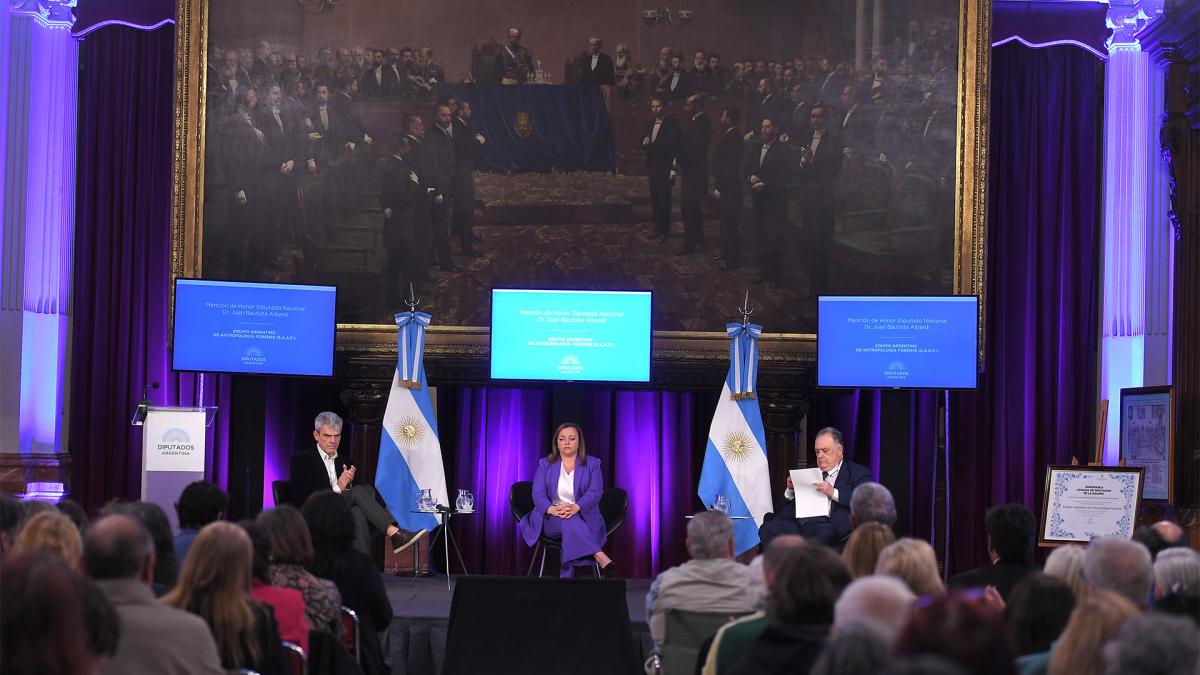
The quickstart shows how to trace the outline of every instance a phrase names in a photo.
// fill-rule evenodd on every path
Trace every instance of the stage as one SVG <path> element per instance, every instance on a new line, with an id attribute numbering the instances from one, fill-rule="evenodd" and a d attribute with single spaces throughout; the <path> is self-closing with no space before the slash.
<path id="1" fill-rule="evenodd" d="M 445 575 L 412 578 L 385 574 L 382 580 L 394 613 L 392 622 L 381 638 L 385 656 L 390 665 L 392 675 L 424 675 L 440 673 L 443 665 L 453 590 L 447 591 Z M 625 594 L 638 662 L 643 662 L 649 655 L 651 644 L 645 613 L 645 599 L 650 579 L 625 580 Z M 498 620 L 502 620 L 502 608 L 498 608 Z M 457 577 L 451 576 L 451 586 L 455 584 Z M 546 582 L 558 583 L 557 578 Z"/>

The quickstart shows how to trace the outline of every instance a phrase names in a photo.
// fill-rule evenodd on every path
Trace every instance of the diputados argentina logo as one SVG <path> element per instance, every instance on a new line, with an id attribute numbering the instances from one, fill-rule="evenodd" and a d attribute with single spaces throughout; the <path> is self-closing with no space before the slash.
<path id="1" fill-rule="evenodd" d="M 896 360 L 889 363 L 884 371 L 884 375 L 887 379 L 900 380 L 907 379 L 910 374 L 904 362 Z"/>
<path id="2" fill-rule="evenodd" d="M 248 364 L 261 365 L 266 363 L 266 357 L 260 349 L 256 347 L 248 347 L 241 356 L 241 362 L 244 364 Z"/>
<path id="3" fill-rule="evenodd" d="M 157 445 L 157 450 L 160 455 L 171 456 L 185 456 L 194 453 L 196 449 L 195 445 L 191 440 L 187 432 L 177 427 L 169 429 L 163 433 L 162 438 Z"/>

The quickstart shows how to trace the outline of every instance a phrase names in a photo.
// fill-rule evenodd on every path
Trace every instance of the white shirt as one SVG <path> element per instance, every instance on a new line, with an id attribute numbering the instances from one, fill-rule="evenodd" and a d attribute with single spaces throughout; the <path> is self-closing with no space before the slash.
<path id="1" fill-rule="evenodd" d="M 343 492 L 337 482 L 336 467 L 335 461 L 337 457 L 337 453 L 331 457 L 318 446 L 318 452 L 325 466 L 330 484 L 332 490 L 336 493 Z"/>
<path id="2" fill-rule="evenodd" d="M 656 118 L 654 121 L 651 134 L 651 143 L 655 142 L 660 128 L 662 123 L 661 119 Z"/>
<path id="3" fill-rule="evenodd" d="M 677 88 L 679 82 L 680 76 L 680 72 L 675 72 L 672 77 L 669 87 L 670 90 L 673 91 Z"/>
<path id="4" fill-rule="evenodd" d="M 839 473 L 843 462 L 839 462 L 826 476 L 825 481 L 831 485 L 835 485 L 837 476 Z M 788 500 L 794 500 L 795 494 L 793 489 L 785 489 L 784 497 Z M 830 499 L 835 502 L 839 501 L 839 493 L 837 489 L 834 489 Z"/>
<path id="5" fill-rule="evenodd" d="M 593 54 L 591 57 L 590 69 L 594 71 L 596 69 L 598 62 L 598 54 Z"/>
<path id="6" fill-rule="evenodd" d="M 571 504 L 575 503 L 573 480 L 574 471 L 569 472 L 565 469 L 565 465 L 560 460 L 560 473 L 557 492 L 559 502 Z"/>
<path id="7" fill-rule="evenodd" d="M 758 165 L 760 169 L 767 154 L 768 153 L 773 142 L 771 143 L 764 143 L 761 150 Z"/>
<path id="8" fill-rule="evenodd" d="M 813 131 L 812 139 L 810 145 L 810 151 L 814 159 L 824 134 L 824 131 Z"/>

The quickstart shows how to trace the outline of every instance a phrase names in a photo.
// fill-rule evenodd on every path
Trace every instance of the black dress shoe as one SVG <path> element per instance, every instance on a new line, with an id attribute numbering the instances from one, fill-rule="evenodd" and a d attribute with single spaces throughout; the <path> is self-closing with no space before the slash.
<path id="1" fill-rule="evenodd" d="M 399 553 L 413 545 L 423 537 L 428 531 L 427 529 L 422 529 L 414 533 L 403 529 L 401 529 L 390 537 L 390 541 L 393 553 Z"/>

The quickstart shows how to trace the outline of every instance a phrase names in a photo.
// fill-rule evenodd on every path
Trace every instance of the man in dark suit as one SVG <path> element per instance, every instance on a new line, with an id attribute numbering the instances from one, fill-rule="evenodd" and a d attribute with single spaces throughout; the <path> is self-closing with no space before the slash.
<path id="1" fill-rule="evenodd" d="M 668 100 L 673 101 L 684 100 L 696 91 L 695 83 L 690 74 L 684 70 L 682 54 L 673 54 L 671 61 L 671 72 L 666 78 L 664 91 Z"/>
<path id="2" fill-rule="evenodd" d="M 419 254 L 411 257 L 413 265 L 411 273 L 418 284 L 429 280 L 428 272 L 432 248 L 432 238 L 431 221 L 435 190 L 427 179 L 428 172 L 425 166 L 424 123 L 419 114 L 410 112 L 403 116 L 404 137 L 409 141 L 410 150 L 406 159 L 413 171 L 417 174 L 422 190 L 413 208 L 413 225 L 415 246 Z"/>
<path id="3" fill-rule="evenodd" d="M 773 79 L 763 78 L 758 80 L 757 89 L 757 96 L 751 108 L 750 130 L 757 130 L 765 117 L 773 117 L 777 131 L 781 131 L 782 121 L 779 114 L 787 107 L 783 97 L 776 93 Z"/>
<path id="4" fill-rule="evenodd" d="M 267 220 L 269 239 L 262 242 L 271 254 L 278 253 L 277 246 L 293 246 L 296 240 L 295 231 L 298 178 L 309 157 L 304 156 L 307 144 L 303 142 L 304 135 L 302 120 L 295 111 L 284 108 L 280 84 L 271 84 L 267 90 L 266 102 L 256 108 L 256 126 L 264 132 L 263 170 L 266 187 L 265 216 Z"/>
<path id="5" fill-rule="evenodd" d="M 458 103 L 455 116 L 451 125 L 456 152 L 456 163 L 453 184 L 453 201 L 452 222 L 454 233 L 459 237 L 462 254 L 476 258 L 479 255 L 472 245 L 477 240 L 473 232 L 474 223 L 475 185 L 474 175 L 480 149 L 486 141 L 485 137 L 471 128 L 472 107 L 468 101 L 464 100 Z"/>
<path id="6" fill-rule="evenodd" d="M 342 419 L 333 412 L 322 412 L 315 419 L 313 434 L 317 448 L 304 448 L 293 455 L 290 462 L 290 502 L 298 508 L 302 508 L 305 501 L 315 492 L 331 489 L 341 494 L 350 506 L 354 516 L 355 538 L 354 547 L 369 556 L 369 526 L 385 534 L 394 553 L 400 552 L 413 544 L 427 533 L 424 529 L 414 533 L 399 528 L 390 512 L 378 502 L 374 488 L 369 484 L 355 483 L 356 468 L 338 455 L 342 426 Z"/>
<path id="7" fill-rule="evenodd" d="M 761 122 L 761 141 L 751 142 L 744 158 L 743 172 L 752 194 L 755 231 L 760 271 L 755 283 L 769 283 L 778 289 L 780 283 L 782 234 L 787 222 L 788 196 L 788 185 L 795 172 L 796 158 L 786 136 L 781 136 L 774 117 L 767 116 Z"/>
<path id="8" fill-rule="evenodd" d="M 821 469 L 824 480 L 808 486 L 794 486 L 789 475 L 784 496 L 789 502 L 778 514 L 768 515 L 760 529 L 760 537 L 764 550 L 774 537 L 784 534 L 797 534 L 833 546 L 849 535 L 852 529 L 850 504 L 857 487 L 872 480 L 871 472 L 867 467 L 845 460 L 842 433 L 831 426 L 818 431 L 814 444 L 817 466 Z M 795 489 L 814 489 L 830 499 L 830 515 L 797 519 L 795 513 Z"/>
<path id="9" fill-rule="evenodd" d="M 234 243 L 229 246 L 233 253 L 230 271 L 240 275 L 234 278 L 261 278 L 263 265 L 271 262 L 257 257 L 263 250 L 256 250 L 263 240 L 262 222 L 266 212 L 266 181 L 262 171 L 265 151 L 265 134 L 257 125 L 255 110 L 258 104 L 257 91 L 252 87 L 238 88 L 235 95 L 236 109 L 228 116 L 221 135 L 224 146 L 222 154 L 231 200 L 229 206 L 229 231 Z"/>
<path id="10" fill-rule="evenodd" d="M 961 573 L 950 580 L 950 586 L 957 588 L 982 588 L 994 586 L 1002 598 L 1007 599 L 1012 588 L 1025 576 L 1036 569 L 1032 564 L 1036 526 L 1032 513 L 1024 505 L 1012 503 L 992 507 L 985 513 L 985 525 L 988 553 L 991 563 L 983 567 Z"/>
<path id="11" fill-rule="evenodd" d="M 392 82 L 395 78 L 393 71 L 386 67 L 383 50 L 373 50 L 370 67 L 360 76 L 358 91 L 362 98 L 375 99 L 390 95 L 397 83 Z"/>
<path id="12" fill-rule="evenodd" d="M 844 158 L 844 146 L 839 135 L 831 126 L 831 109 L 818 102 L 810 111 L 810 132 L 801 149 L 800 172 L 800 183 L 805 207 L 802 216 L 802 225 L 809 254 L 810 296 L 815 302 L 816 296 L 828 288 L 828 275 L 829 248 L 835 223 L 835 198 L 836 186 Z"/>
<path id="13" fill-rule="evenodd" d="M 703 235 L 702 209 L 709 178 L 708 149 L 712 136 L 712 125 L 704 111 L 705 95 L 693 93 L 686 101 L 685 110 L 691 117 L 682 132 L 677 158 L 681 180 L 681 212 L 685 233 L 685 242 L 678 254 L 685 255 L 692 253 L 702 245 Z"/>
<path id="14" fill-rule="evenodd" d="M 384 231 L 384 241 L 387 252 L 387 264 L 385 270 L 385 294 L 390 307 L 399 307 L 411 283 L 415 288 L 422 282 L 416 272 L 423 254 L 419 248 L 416 217 L 418 204 L 425 198 L 425 192 L 414 166 L 408 159 L 413 147 L 409 136 L 397 135 L 390 143 L 391 156 L 384 160 L 381 178 L 380 204 L 385 218 Z"/>
<path id="15" fill-rule="evenodd" d="M 671 215 L 671 203 L 672 165 L 677 155 L 681 134 L 680 126 L 677 121 L 666 116 L 664 101 L 663 97 L 656 97 L 651 100 L 651 108 L 654 118 L 647 126 L 642 141 L 642 145 L 646 155 L 648 180 L 655 225 L 655 238 L 665 242 L 669 238 Z"/>
<path id="16" fill-rule="evenodd" d="M 427 185 L 434 188 L 431 218 L 433 237 L 433 253 L 436 264 L 443 270 L 456 271 L 450 252 L 449 242 L 453 193 L 453 184 L 457 162 L 453 135 L 451 110 L 448 105 L 442 104 L 436 107 L 434 128 L 424 135 L 422 164 L 426 172 L 423 177 Z"/>
<path id="17" fill-rule="evenodd" d="M 744 150 L 744 143 L 739 131 L 740 108 L 735 105 L 724 108 L 720 120 L 723 131 L 713 156 L 712 166 L 714 178 L 714 196 L 717 200 L 721 226 L 721 247 L 722 269 L 728 271 L 740 266 L 740 234 L 738 230 L 738 221 L 743 199 L 743 178 L 741 174 Z"/>
<path id="18" fill-rule="evenodd" d="M 588 52 L 584 54 L 579 63 L 580 73 L 580 84 L 589 85 L 615 85 L 615 74 L 613 61 L 609 56 L 601 52 L 602 42 L 598 36 L 591 36 L 589 40 Z"/>

